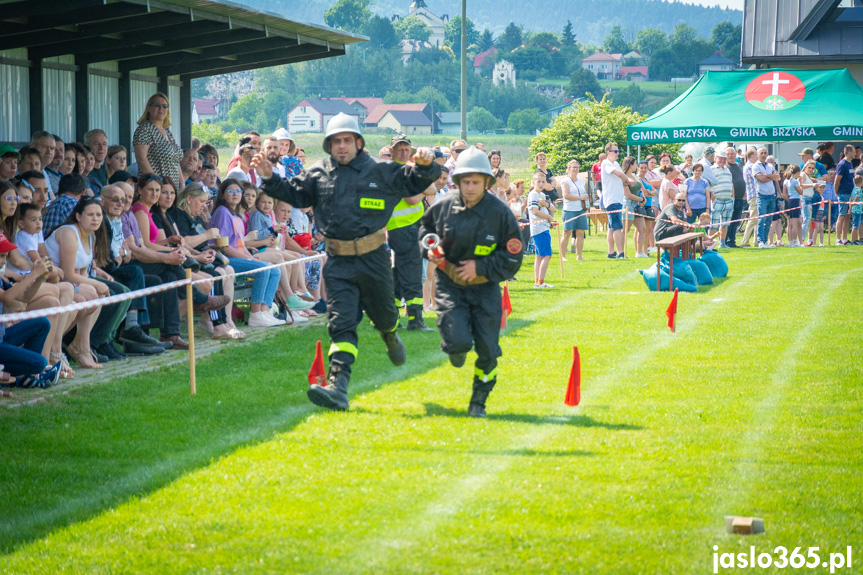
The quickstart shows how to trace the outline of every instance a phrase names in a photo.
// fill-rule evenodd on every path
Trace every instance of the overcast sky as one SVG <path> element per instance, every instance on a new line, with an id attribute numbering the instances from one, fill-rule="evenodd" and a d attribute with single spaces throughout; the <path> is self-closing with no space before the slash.
<path id="1" fill-rule="evenodd" d="M 707 6 L 718 6 L 724 8 L 730 8 L 739 10 L 743 10 L 744 0 L 679 0 L 685 3 L 694 4 L 699 4 Z"/>

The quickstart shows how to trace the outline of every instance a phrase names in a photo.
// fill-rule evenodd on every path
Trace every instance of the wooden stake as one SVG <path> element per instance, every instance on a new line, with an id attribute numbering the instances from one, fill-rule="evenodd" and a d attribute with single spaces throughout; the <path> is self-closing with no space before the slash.
<path id="1" fill-rule="evenodd" d="M 560 247 L 561 239 L 561 225 L 557 225 L 557 240 L 559 252 L 559 262 L 561 279 L 564 279 L 564 266 L 563 262 L 564 252 L 560 250 L 563 249 Z"/>
<path id="2" fill-rule="evenodd" d="M 826 226 L 828 229 L 828 241 L 827 248 L 832 246 L 831 234 L 832 224 L 832 201 L 828 201 L 828 216 Z"/>
<path id="3" fill-rule="evenodd" d="M 623 227 L 624 235 L 623 254 L 623 258 L 626 259 L 626 247 L 628 240 L 628 206 L 625 206 L 623 216 Z"/>
<path id="4" fill-rule="evenodd" d="M 192 395 L 196 395 L 196 369 L 195 354 L 194 331 L 193 288 L 190 282 L 186 287 L 186 291 L 187 311 L 186 309 L 188 331 L 190 382 L 190 390 Z M 192 280 L 192 270 L 187 268 L 186 270 L 186 279 Z"/>

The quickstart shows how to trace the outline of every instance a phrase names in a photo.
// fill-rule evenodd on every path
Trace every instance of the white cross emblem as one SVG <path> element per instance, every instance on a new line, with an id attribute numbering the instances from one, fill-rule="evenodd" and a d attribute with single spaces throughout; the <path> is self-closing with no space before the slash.
<path id="1" fill-rule="evenodd" d="M 780 84 L 790 84 L 790 80 L 779 80 L 779 72 L 774 72 L 772 76 L 772 80 L 767 80 L 761 81 L 763 85 L 772 85 L 772 91 L 771 96 L 775 96 L 778 95 L 779 89 Z"/>

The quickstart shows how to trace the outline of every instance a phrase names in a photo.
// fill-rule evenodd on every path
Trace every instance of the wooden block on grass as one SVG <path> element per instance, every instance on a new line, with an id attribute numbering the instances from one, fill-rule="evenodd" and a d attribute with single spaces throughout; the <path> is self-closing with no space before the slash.
<path id="1" fill-rule="evenodd" d="M 757 534 L 765 532 L 764 520 L 762 518 L 729 516 L 725 516 L 725 522 L 726 532 L 735 534 L 746 535 Z"/>

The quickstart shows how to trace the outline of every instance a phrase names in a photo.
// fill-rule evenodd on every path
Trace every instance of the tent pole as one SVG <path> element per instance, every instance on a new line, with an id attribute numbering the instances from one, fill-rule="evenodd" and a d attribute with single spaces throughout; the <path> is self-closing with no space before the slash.
<path id="1" fill-rule="evenodd" d="M 631 145 L 627 144 L 627 151 L 626 155 L 629 156 L 630 154 L 630 146 Z"/>
<path id="2" fill-rule="evenodd" d="M 637 148 L 637 161 L 640 162 L 641 160 L 641 145 L 638 145 Z"/>

